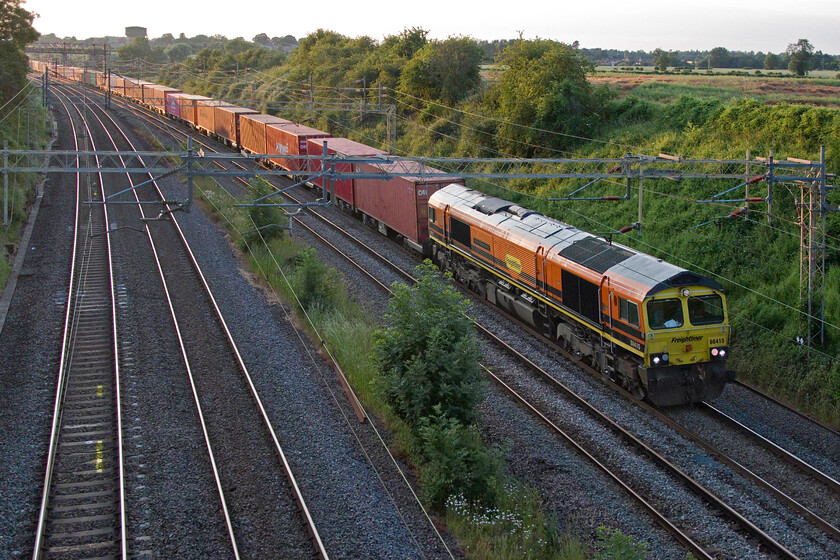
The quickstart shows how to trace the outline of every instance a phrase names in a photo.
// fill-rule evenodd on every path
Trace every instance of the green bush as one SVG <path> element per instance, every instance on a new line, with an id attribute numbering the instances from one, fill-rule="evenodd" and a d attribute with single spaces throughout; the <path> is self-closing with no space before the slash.
<path id="1" fill-rule="evenodd" d="M 292 286 L 303 309 L 307 310 L 317 307 L 321 313 L 328 310 L 334 306 L 338 293 L 335 288 L 341 285 L 340 275 L 333 269 L 328 267 L 319 260 L 315 249 L 307 247 L 298 254 L 294 275 L 292 279 Z"/>
<path id="2" fill-rule="evenodd" d="M 384 392 L 389 403 L 399 417 L 417 433 L 424 418 L 434 415 L 437 407 L 442 414 L 468 425 L 475 420 L 483 377 L 477 365 L 480 353 L 472 322 L 466 315 L 471 306 L 429 260 L 414 269 L 419 280 L 412 288 L 396 282 L 386 317 L 390 322 L 390 326 L 376 333 L 376 354 L 383 373 Z"/>
<path id="3" fill-rule="evenodd" d="M 288 225 L 288 220 L 279 208 L 275 207 L 254 205 L 247 208 L 247 213 L 251 223 L 241 237 L 239 241 L 240 249 L 244 251 L 248 246 L 258 246 L 265 242 L 284 237 L 285 229 Z M 253 196 L 255 200 L 272 193 L 275 189 L 265 181 L 259 179 L 251 181 L 251 186 L 254 192 Z M 268 199 L 263 203 L 272 203 L 276 199 Z"/>
<path id="4" fill-rule="evenodd" d="M 641 543 L 636 541 L 631 537 L 623 533 L 619 530 L 601 526 L 597 531 L 600 552 L 595 556 L 595 560 L 641 560 L 646 558 L 646 543 Z"/>
<path id="5" fill-rule="evenodd" d="M 436 405 L 434 416 L 422 418 L 419 430 L 423 467 L 421 471 L 421 478 L 424 498 L 437 510 L 443 510 L 448 499 L 453 496 L 459 496 L 471 505 L 492 506 L 497 502 L 498 486 L 503 471 L 501 459 L 497 453 L 484 447 L 478 429 L 474 426 L 466 426 L 457 419 L 448 417 L 441 412 L 441 407 Z"/>

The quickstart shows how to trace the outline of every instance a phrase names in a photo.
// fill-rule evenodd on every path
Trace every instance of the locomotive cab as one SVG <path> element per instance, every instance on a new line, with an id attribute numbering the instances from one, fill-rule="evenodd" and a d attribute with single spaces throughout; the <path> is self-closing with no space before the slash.
<path id="1" fill-rule="evenodd" d="M 642 306 L 646 336 L 644 365 L 639 365 L 639 373 L 647 389 L 648 400 L 659 406 L 666 406 L 715 398 L 721 394 L 726 383 L 731 380 L 725 366 L 728 353 L 730 331 L 724 293 L 706 286 L 683 286 L 661 291 L 644 299 Z"/>

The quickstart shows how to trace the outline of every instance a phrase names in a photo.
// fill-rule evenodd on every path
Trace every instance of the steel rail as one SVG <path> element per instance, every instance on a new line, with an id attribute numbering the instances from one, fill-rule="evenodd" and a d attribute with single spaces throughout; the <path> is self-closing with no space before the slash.
<path id="1" fill-rule="evenodd" d="M 794 414 L 839 437 L 840 437 L 840 429 L 834 426 L 829 425 L 806 413 L 800 411 L 787 404 L 781 400 L 769 394 L 764 392 L 750 384 L 741 380 L 736 379 L 734 383 L 753 393 Z"/>
<path id="2" fill-rule="evenodd" d="M 264 423 L 268 429 L 274 444 L 277 453 L 283 465 L 286 476 L 292 488 L 297 502 L 317 552 L 320 557 L 326 560 L 329 556 L 324 545 L 287 458 L 280 444 L 273 426 L 231 332 L 194 254 L 175 216 L 170 213 L 171 220 L 181 240 L 191 263 L 215 311 L 217 317 L 223 329 L 240 368 L 246 380 Z M 132 149 L 136 148 L 123 130 L 109 114 L 105 113 Z M 154 179 L 151 183 L 162 200 L 167 200 Z M 170 301 L 170 308 L 173 314 L 173 320 L 177 321 Z M 161 271 L 161 277 L 164 281 L 161 265 L 158 260 L 158 266 Z M 172 212 L 172 207 L 165 203 L 168 210 Z M 145 216 L 140 205 L 142 217 Z M 187 359 L 184 349 L 184 358 Z M 151 241 L 151 232 L 149 236 Z"/>
<path id="3" fill-rule="evenodd" d="M 149 228 L 144 228 L 151 247 L 153 257 L 159 274 L 178 340 L 181 353 L 191 387 L 211 465 L 233 553 L 235 558 L 239 559 L 240 557 L 234 532 L 232 518 L 228 509 L 224 491 L 222 487 L 220 474 L 206 424 L 203 410 L 201 405 L 185 343 L 181 332 L 180 325 L 174 307 L 166 277 L 162 267 L 156 245 Z M 105 133 L 116 148 L 116 142 L 101 119 L 94 114 Z M 147 218 L 142 205 L 138 204 L 141 219 Z M 125 173 L 129 183 L 133 186 L 134 182 L 129 173 Z M 132 191 L 138 203 L 139 199 L 135 191 Z"/>
<path id="4" fill-rule="evenodd" d="M 818 469 L 794 454 L 785 449 L 709 403 L 704 402 L 700 405 L 712 415 L 726 424 L 745 434 L 751 439 L 772 452 L 780 458 L 828 487 L 836 494 L 840 494 L 840 483 L 834 478 Z"/>
<path id="5" fill-rule="evenodd" d="M 51 485 L 61 419 L 61 410 L 65 385 L 65 372 L 72 324 L 71 319 L 72 309 L 75 301 L 74 292 L 76 269 L 80 207 L 81 203 L 80 198 L 81 181 L 79 172 L 76 176 L 76 205 L 75 210 L 73 243 L 65 317 L 65 324 L 63 332 L 56 394 L 47 460 L 45 477 L 38 521 L 36 527 L 36 535 L 33 556 L 36 560 L 40 558 L 44 537 Z M 73 135 L 75 146 L 78 152 L 78 139 L 70 110 L 59 100 L 66 111 Z M 77 157 L 77 168 L 81 167 Z"/>
<path id="6" fill-rule="evenodd" d="M 58 445 L 64 413 L 63 404 L 68 384 L 72 350 L 70 347 L 76 331 L 76 321 L 78 317 L 76 310 L 78 298 L 74 297 L 75 293 L 81 289 L 81 271 L 77 271 L 77 261 L 81 193 L 80 174 L 76 175 L 76 204 L 74 220 L 73 252 L 71 260 L 70 281 L 59 369 L 59 376 L 44 486 L 40 512 L 36 528 L 36 538 L 33 555 L 36 559 L 41 557 L 44 544 L 49 503 Z M 125 560 L 127 556 L 127 540 L 125 499 L 124 461 L 121 416 L 120 374 L 116 309 L 111 241 L 106 236 L 105 251 L 107 258 L 108 293 L 110 301 L 110 316 L 113 358 L 114 362 L 114 392 L 116 421 L 118 486 L 119 490 L 119 516 L 121 557 Z M 67 114 L 76 147 L 78 150 L 78 137 L 71 113 L 64 101 L 56 96 Z M 93 143 L 90 131 L 78 106 L 73 106 L 85 126 L 89 139 Z M 107 209 L 103 208 L 104 226 L 107 230 L 108 218 Z M 100 173 L 100 185 L 103 178 Z"/>

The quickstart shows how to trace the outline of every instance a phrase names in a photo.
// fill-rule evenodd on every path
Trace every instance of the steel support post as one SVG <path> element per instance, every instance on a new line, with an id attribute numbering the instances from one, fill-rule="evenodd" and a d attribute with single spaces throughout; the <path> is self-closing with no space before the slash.
<path id="1" fill-rule="evenodd" d="M 4 187 L 3 208 L 3 225 L 8 227 L 9 223 L 8 202 L 8 141 L 4 139 L 3 152 L 3 183 Z"/>
<path id="2" fill-rule="evenodd" d="M 310 74 L 309 78 L 310 92 L 309 90 L 310 113 L 310 124 L 314 127 L 314 100 L 313 81 L 312 74 Z"/>
<path id="3" fill-rule="evenodd" d="M 825 342 L 825 266 L 826 248 L 825 244 L 826 222 L 826 215 L 828 211 L 826 197 L 827 193 L 826 176 L 826 164 L 825 145 L 821 145 L 820 154 L 820 181 L 819 185 L 820 189 L 819 198 L 819 236 L 818 240 L 820 253 L 817 260 L 818 274 L 818 283 L 817 288 L 819 295 L 819 339 L 822 346 Z"/>
<path id="4" fill-rule="evenodd" d="M 643 204 L 643 192 L 644 170 L 644 164 L 641 160 L 639 163 L 639 182 L 638 205 L 638 232 L 637 236 L 641 238 L 642 232 Z"/>
<path id="5" fill-rule="evenodd" d="M 772 223 L 773 186 L 774 178 L 774 160 L 772 151 L 770 151 L 769 156 L 767 160 L 768 176 L 767 180 L 768 186 L 767 209 L 767 217 L 768 225 Z"/>
<path id="6" fill-rule="evenodd" d="M 183 206 L 184 211 L 189 212 L 193 197 L 193 191 L 194 187 L 193 182 L 193 139 L 191 135 L 188 137 L 187 150 L 186 172 L 187 194 L 187 198 Z"/>

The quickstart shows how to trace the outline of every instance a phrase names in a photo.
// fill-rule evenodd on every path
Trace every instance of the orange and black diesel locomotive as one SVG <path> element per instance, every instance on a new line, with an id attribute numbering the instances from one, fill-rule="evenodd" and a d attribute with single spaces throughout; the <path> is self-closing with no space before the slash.
<path id="1" fill-rule="evenodd" d="M 474 291 L 544 333 L 635 394 L 661 407 L 701 401 L 719 396 L 732 375 L 726 368 L 730 330 L 724 292 L 717 282 L 635 250 L 608 241 L 515 204 L 459 185 L 450 185 L 434 193 L 429 199 L 429 227 L 434 261 Z"/>

